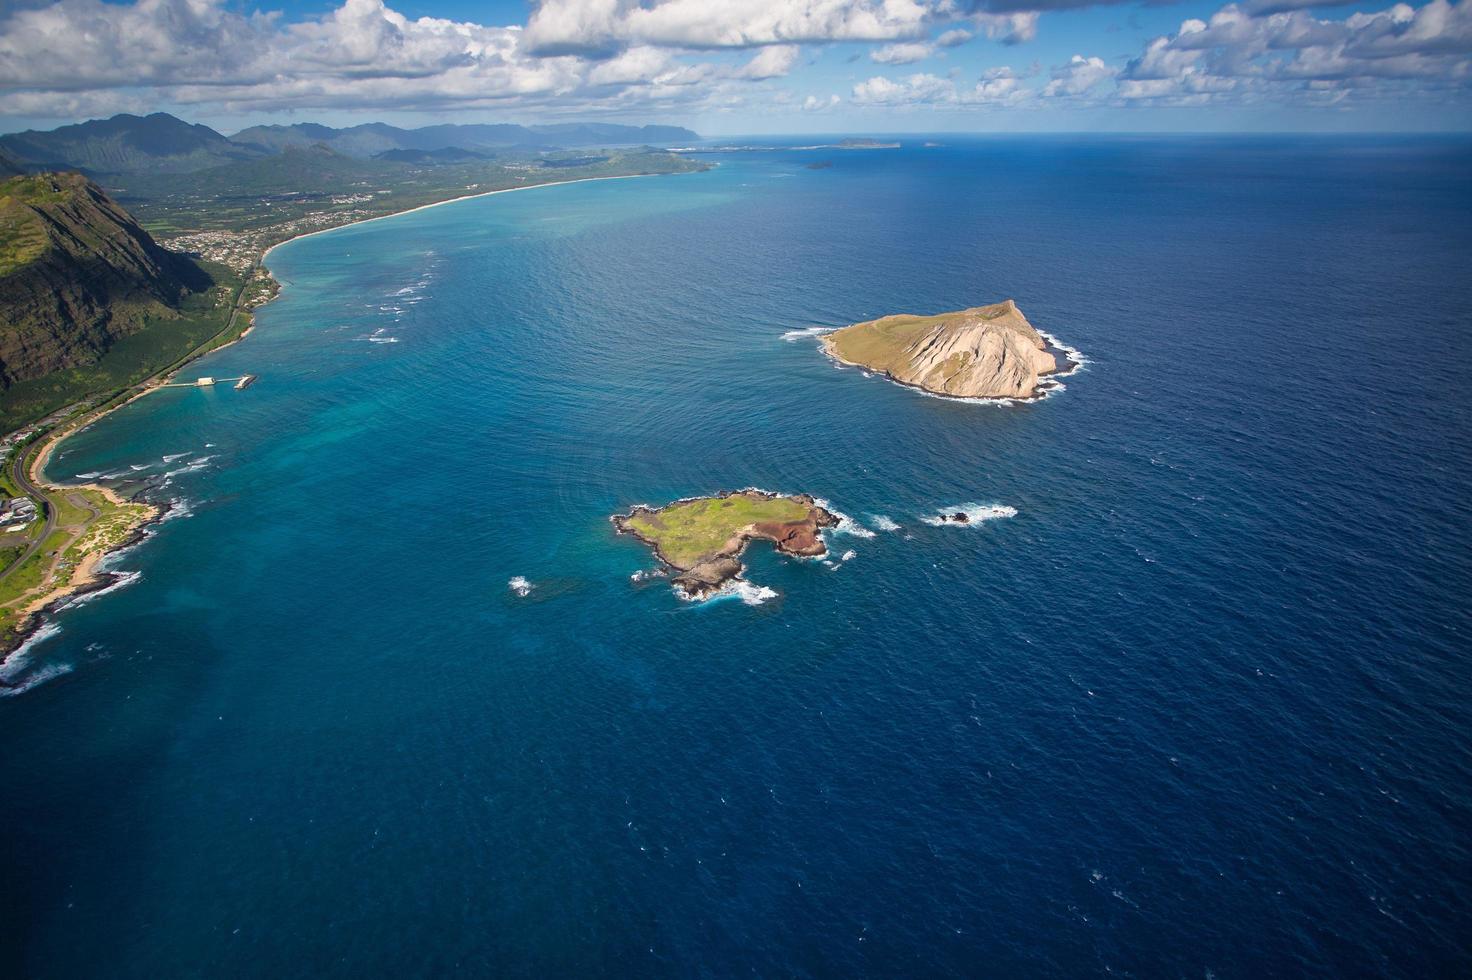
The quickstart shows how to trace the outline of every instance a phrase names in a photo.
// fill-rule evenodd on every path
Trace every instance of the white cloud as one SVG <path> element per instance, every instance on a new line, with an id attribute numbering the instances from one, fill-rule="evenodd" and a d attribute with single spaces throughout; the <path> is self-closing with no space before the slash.
<path id="1" fill-rule="evenodd" d="M 1468 90 L 1472 78 L 1472 1 L 1451 4 L 1446 0 L 1431 0 L 1419 9 L 1402 2 L 1379 12 L 1354 14 L 1343 20 L 1320 19 L 1296 9 L 1256 17 L 1244 7 L 1229 3 L 1206 20 L 1187 19 L 1175 35 L 1155 38 L 1121 73 L 1118 95 L 1126 101 L 1188 105 L 1273 100 L 1312 104 L 1357 99 L 1435 95 L 1436 91 Z"/>
<path id="2" fill-rule="evenodd" d="M 935 12 L 932 0 L 722 0 L 718 3 L 699 0 L 539 0 L 528 22 L 526 32 L 527 49 L 535 53 L 604 56 L 627 45 L 640 43 L 689 48 L 721 48 L 832 41 L 884 41 L 917 37 Z"/>
<path id="3" fill-rule="evenodd" d="M 869 56 L 872 61 L 883 64 L 904 65 L 924 60 L 934 54 L 935 49 L 931 44 L 918 42 L 907 42 L 903 43 L 895 43 L 871 50 Z"/>
<path id="4" fill-rule="evenodd" d="M 756 80 L 780 77 L 789 74 L 798 61 L 801 48 L 795 45 L 780 45 L 763 48 L 745 65 L 737 73 L 738 77 Z"/>
<path id="5" fill-rule="evenodd" d="M 1039 14 L 1035 9 L 1001 14 L 984 12 L 973 15 L 971 19 L 989 39 L 999 39 L 1004 44 L 1013 45 L 1030 41 L 1036 39 Z"/>
<path id="6" fill-rule="evenodd" d="M 1116 75 L 1115 70 L 1107 66 L 1102 58 L 1074 55 L 1067 64 L 1053 70 L 1051 80 L 1043 87 L 1042 94 L 1046 97 L 1081 96 L 1090 93 L 1096 86 Z"/>
<path id="7" fill-rule="evenodd" d="M 526 28 L 403 15 L 380 0 L 343 0 L 324 13 L 289 23 L 276 14 L 247 13 L 253 0 L 28 0 L 20 7 L 0 2 L 0 115 L 73 117 L 174 106 L 208 106 L 234 113 L 337 109 L 433 111 L 463 109 L 660 114 L 833 108 L 832 98 L 798 96 L 779 81 L 801 70 L 803 45 L 842 41 L 874 43 L 869 58 L 883 65 L 913 64 L 980 35 L 1015 45 L 1036 37 L 1040 10 L 1069 6 L 1072 0 L 1028 0 L 1029 9 L 1011 10 L 993 1 L 983 10 L 965 0 L 540 0 Z M 1240 105 L 1272 100 L 1308 105 L 1339 105 L 1368 100 L 1439 100 L 1464 112 L 1472 94 L 1472 0 L 1435 0 L 1334 17 L 1304 9 L 1308 0 L 1246 0 L 1182 22 L 1177 32 L 1153 39 L 1122 69 L 1081 53 L 1034 84 L 1014 69 L 997 69 L 963 80 L 961 73 L 876 76 L 852 86 L 852 102 L 869 107 L 979 107 L 1005 105 Z"/>
<path id="8" fill-rule="evenodd" d="M 804 100 L 801 106 L 804 112 L 816 112 L 825 111 L 838 106 L 841 102 L 840 97 L 835 94 L 824 98 L 809 94 Z"/>
<path id="9" fill-rule="evenodd" d="M 528 53 L 522 29 L 431 18 L 410 19 L 377 0 L 347 0 L 321 16 L 285 25 L 275 16 L 241 14 L 234 0 L 140 0 L 119 4 L 88 0 L 60 0 L 46 7 L 17 10 L 0 19 L 0 114 L 72 116 L 172 105 L 212 105 L 234 112 L 337 108 L 416 109 L 528 107 L 543 110 L 582 106 L 615 111 L 664 110 L 739 100 L 737 89 L 788 74 L 798 62 L 800 50 L 796 45 L 768 45 L 742 66 L 699 61 L 660 45 L 630 45 L 604 60 Z"/>
<path id="10" fill-rule="evenodd" d="M 1035 94 L 1022 85 L 1021 79 L 1008 68 L 989 70 L 973 87 L 958 86 L 954 78 L 945 78 L 927 73 L 916 73 L 898 80 L 876 76 L 854 86 L 852 97 L 855 103 L 868 106 L 1000 106 L 1016 105 L 1029 99 Z"/>

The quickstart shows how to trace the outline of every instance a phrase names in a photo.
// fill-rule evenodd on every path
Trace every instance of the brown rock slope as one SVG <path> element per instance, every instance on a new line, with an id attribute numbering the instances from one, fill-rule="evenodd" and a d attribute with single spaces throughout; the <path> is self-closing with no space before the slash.
<path id="1" fill-rule="evenodd" d="M 1030 398 L 1038 395 L 1039 378 L 1059 369 L 1043 338 L 1010 299 L 1000 303 L 932 316 L 893 315 L 843 328 L 823 337 L 824 348 L 840 361 L 884 373 L 893 380 L 939 394 L 975 398 Z"/>

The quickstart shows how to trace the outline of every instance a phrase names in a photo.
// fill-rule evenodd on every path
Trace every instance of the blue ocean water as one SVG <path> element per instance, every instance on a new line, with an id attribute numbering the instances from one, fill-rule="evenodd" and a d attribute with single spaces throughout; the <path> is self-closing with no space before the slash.
<path id="1" fill-rule="evenodd" d="M 586 183 L 472 200 L 291 242 L 269 258 L 285 289 L 246 340 L 198 364 L 198 374 L 262 376 L 250 390 L 170 391 L 138 401 L 67 444 L 51 475 L 104 474 L 180 504 L 175 517 L 116 563 L 137 581 L 61 613 L 56 631 L 5 668 L 29 689 L 0 701 L 0 972 L 14 976 L 861 975 L 1464 976 L 1472 967 L 1472 422 L 1466 366 L 1472 358 L 1472 144 L 1419 138 L 1049 138 L 907 141 L 900 150 L 721 154 L 707 174 Z M 1003 407 L 938 400 L 828 362 L 806 331 L 899 311 L 933 312 L 1007 298 L 1090 361 L 1046 402 Z M 607 521 L 629 505 L 748 485 L 818 494 L 859 526 L 833 538 L 833 566 L 751 551 L 748 577 L 774 596 L 694 605 L 630 575 L 654 562 Z M 962 528 L 922 520 L 962 505 L 1013 507 L 1017 513 Z"/>

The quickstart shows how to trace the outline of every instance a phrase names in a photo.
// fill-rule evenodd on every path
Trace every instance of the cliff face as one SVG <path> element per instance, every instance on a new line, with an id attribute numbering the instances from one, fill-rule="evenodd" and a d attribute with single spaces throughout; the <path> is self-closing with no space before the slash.
<path id="1" fill-rule="evenodd" d="M 1045 341 L 1010 299 L 1001 303 L 928 317 L 897 315 L 844 328 L 824 337 L 825 348 L 841 360 L 882 372 L 895 380 L 943 395 L 985 398 L 1029 398 L 1037 394 L 1039 377 L 1059 369 L 1054 356 L 1046 350 Z"/>
<path id="2" fill-rule="evenodd" d="M 77 173 L 19 176 L 0 183 L 0 389 L 61 369 L 95 362 L 117 339 L 139 329 L 148 315 L 170 315 L 185 294 L 210 287 L 209 277 L 189 259 L 167 252 L 97 186 Z"/>

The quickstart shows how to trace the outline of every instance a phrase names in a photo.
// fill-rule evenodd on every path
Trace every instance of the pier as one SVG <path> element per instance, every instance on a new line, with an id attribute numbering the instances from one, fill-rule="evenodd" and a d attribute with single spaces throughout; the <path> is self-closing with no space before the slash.
<path id="1" fill-rule="evenodd" d="M 163 388 L 183 388 L 212 387 L 218 384 L 223 384 L 233 382 L 236 390 L 244 389 L 257 380 L 258 375 L 246 374 L 238 377 L 217 378 L 209 376 L 202 376 L 191 382 L 170 382 L 156 386 Z"/>

